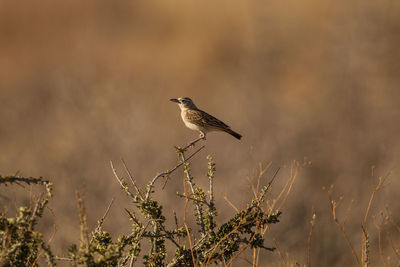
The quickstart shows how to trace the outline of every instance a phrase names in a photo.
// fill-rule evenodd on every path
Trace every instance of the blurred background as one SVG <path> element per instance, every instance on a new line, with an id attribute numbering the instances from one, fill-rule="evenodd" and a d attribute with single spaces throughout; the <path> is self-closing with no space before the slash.
<path id="1" fill-rule="evenodd" d="M 216 190 L 221 222 L 235 212 L 224 200 L 224 195 L 239 207 L 252 197 L 249 183 L 259 163 L 273 163 L 263 179 L 265 184 L 278 167 L 282 167 L 275 181 L 270 197 L 281 190 L 288 178 L 293 160 L 303 161 L 305 157 L 313 163 L 301 169 L 284 208 L 280 223 L 272 228 L 281 250 L 290 260 L 303 264 L 307 262 L 307 240 L 312 210 L 317 214 L 311 249 L 312 263 L 317 266 L 354 266 L 355 261 L 342 235 L 332 220 L 327 192 L 322 188 L 334 184 L 334 198 L 344 197 L 339 218 L 344 219 L 347 208 L 353 201 L 352 208 L 347 214 L 346 229 L 356 250 L 360 251 L 362 230 L 360 226 L 374 185 L 379 177 L 391 172 L 389 179 L 374 201 L 371 212 L 380 223 L 380 212 L 388 208 L 393 211 L 393 219 L 399 224 L 399 195 L 400 104 L 400 2 L 391 0 L 342 1 L 324 0 L 286 1 L 220 1 L 216 2 L 165 0 L 154 3 L 143 1 L 59 1 L 21 2 L 3 0 L 0 6 L 0 175 L 43 176 L 54 181 L 55 195 L 50 204 L 55 216 L 49 212 L 39 226 L 48 238 L 52 235 L 54 222 L 59 226 L 51 245 L 55 253 L 61 254 L 79 240 L 79 222 L 74 190 L 84 191 L 90 229 L 94 227 L 97 219 L 101 217 L 112 197 L 117 198 L 104 227 L 114 234 L 129 233 L 129 222 L 123 208 L 134 208 L 121 191 L 109 167 L 109 161 L 113 159 L 119 171 L 123 170 L 119 159 L 123 157 L 139 185 L 145 186 L 156 173 L 175 166 L 177 159 L 173 146 L 185 144 L 199 135 L 183 126 L 177 105 L 168 100 L 173 97 L 188 96 L 201 108 L 224 121 L 243 136 L 241 142 L 224 133 L 212 133 L 208 135 L 205 149 L 194 159 L 193 170 L 199 185 L 206 185 L 206 155 L 213 155 L 217 164 Z M 158 192 L 155 197 L 163 202 L 167 214 L 177 211 L 179 217 L 184 205 L 174 193 L 183 190 L 182 171 L 173 174 L 165 189 Z M 0 187 L 0 200 L 11 215 L 15 213 L 14 202 L 29 202 L 29 188 L 14 187 Z M 371 218 L 368 225 L 371 241 L 371 263 L 380 265 L 377 231 Z M 263 265 L 276 266 L 281 262 L 277 252 L 263 252 Z M 394 266 L 399 261 L 388 242 L 381 248 Z M 399 248 L 399 231 L 390 235 Z M 274 246 L 267 234 L 266 245 Z"/>

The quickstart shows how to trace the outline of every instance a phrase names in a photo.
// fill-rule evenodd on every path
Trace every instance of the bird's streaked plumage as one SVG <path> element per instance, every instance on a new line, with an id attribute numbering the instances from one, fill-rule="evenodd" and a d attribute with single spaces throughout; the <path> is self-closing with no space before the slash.
<path id="1" fill-rule="evenodd" d="M 235 137 L 235 138 L 240 139 L 242 136 L 234 131 L 226 124 L 220 120 L 209 114 L 197 108 L 191 99 L 187 97 L 183 97 L 185 98 L 171 99 L 170 100 L 177 103 L 181 109 L 181 116 L 183 121 L 188 128 L 199 131 L 204 138 L 206 133 L 212 131 L 223 131 L 228 133 Z"/>

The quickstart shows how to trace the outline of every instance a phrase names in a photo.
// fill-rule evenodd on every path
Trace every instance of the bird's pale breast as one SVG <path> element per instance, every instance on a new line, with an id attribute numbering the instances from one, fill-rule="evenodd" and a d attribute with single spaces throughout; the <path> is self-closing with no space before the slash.
<path id="1" fill-rule="evenodd" d="M 194 130 L 199 131 L 203 131 L 204 129 L 205 128 L 200 125 L 196 124 L 197 120 L 193 120 L 192 115 L 194 115 L 189 112 L 188 114 L 188 110 L 184 110 L 181 112 L 181 116 L 183 120 L 183 121 L 188 128 Z"/>

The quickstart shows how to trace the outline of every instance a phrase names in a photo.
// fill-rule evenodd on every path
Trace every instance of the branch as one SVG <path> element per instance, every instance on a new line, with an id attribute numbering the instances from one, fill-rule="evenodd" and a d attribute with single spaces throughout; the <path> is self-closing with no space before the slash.
<path id="1" fill-rule="evenodd" d="M 153 179 L 148 186 L 148 188 L 145 199 L 146 203 L 148 202 L 151 192 L 152 189 L 156 181 L 161 177 L 168 176 L 178 168 L 188 161 L 196 154 L 206 146 L 202 146 L 186 159 L 184 160 L 173 168 L 172 170 L 168 170 L 164 172 L 157 174 Z"/>
<path id="2" fill-rule="evenodd" d="M 189 196 L 185 194 L 181 194 L 177 192 L 176 195 L 182 198 L 186 198 L 193 201 L 193 202 L 198 201 L 196 202 L 200 202 L 204 204 L 210 208 L 213 206 L 205 200 L 201 200 L 201 201 L 192 197 Z"/>
<path id="3" fill-rule="evenodd" d="M 47 184 L 51 182 L 48 180 L 43 180 L 40 178 L 34 178 L 30 177 L 26 178 L 27 177 L 6 176 L 0 176 L 0 184 L 10 182 L 8 183 L 19 182 L 24 182 L 28 184 L 34 183 L 35 184 Z"/>
<path id="4" fill-rule="evenodd" d="M 143 198 L 142 194 L 139 189 L 134 180 L 129 169 L 127 167 L 125 162 L 123 158 L 121 158 L 121 160 L 125 169 L 125 170 L 127 173 L 130 179 L 138 194 Z"/>
<path id="5" fill-rule="evenodd" d="M 38 212 L 40 212 L 41 207 L 43 203 L 42 204 L 43 193 L 41 193 L 38 198 L 36 202 L 30 218 L 29 229 L 29 230 L 33 230 L 33 227 L 36 222 L 36 217 L 37 219 Z"/>
<path id="6" fill-rule="evenodd" d="M 185 152 L 188 148 L 193 147 L 194 147 L 194 146 L 197 142 L 201 140 L 205 140 L 205 137 L 201 137 L 200 135 L 200 137 L 190 142 L 189 144 L 182 148 L 180 148 L 181 152 Z"/>
<path id="7" fill-rule="evenodd" d="M 145 235 L 144 234 L 145 229 L 143 231 L 141 234 L 141 236 L 148 237 L 166 237 L 173 243 L 181 250 L 182 250 L 182 247 L 176 242 L 172 233 L 168 233 L 163 224 L 159 222 L 160 221 L 152 218 L 150 222 L 149 220 L 145 228 L 148 228 L 147 227 L 151 221 L 158 225 L 165 234 L 163 234 L 159 236 L 153 235 L 155 236 Z M 125 210 L 133 221 L 139 226 L 141 226 L 141 224 L 133 215 L 129 210 L 125 208 Z"/>
<path id="8" fill-rule="evenodd" d="M 348 245 L 349 246 L 358 266 L 361 267 L 362 265 L 358 256 L 354 248 L 351 243 L 350 239 L 345 230 L 345 229 L 344 225 L 340 223 L 336 215 L 336 209 L 338 206 L 338 202 L 335 201 L 332 196 L 333 185 L 332 184 L 330 188 L 328 191 L 328 195 L 331 206 L 331 209 L 332 217 L 338 228 L 343 234 L 344 237 Z"/>
<path id="9" fill-rule="evenodd" d="M 280 169 L 280 166 L 275 172 L 273 176 L 266 186 L 265 186 L 261 189 L 261 193 L 257 200 L 257 202 L 253 202 L 255 203 L 251 205 L 259 207 L 261 203 L 265 196 L 265 195 L 268 191 L 268 190 L 272 184 L 278 173 Z"/>
<path id="10" fill-rule="evenodd" d="M 112 161 L 110 159 L 110 164 L 114 175 L 116 179 L 117 179 L 121 186 L 125 191 L 127 195 L 133 199 L 135 203 L 137 203 L 139 202 L 135 200 L 135 198 L 134 194 L 130 191 L 128 187 L 121 178 L 120 179 L 115 169 Z"/>
<path id="11" fill-rule="evenodd" d="M 95 230 L 96 233 L 99 233 L 100 232 L 105 219 L 108 214 L 109 211 L 115 199 L 114 197 L 113 197 L 106 210 L 106 211 L 103 216 L 98 222 L 98 224 Z"/>
<path id="12" fill-rule="evenodd" d="M 311 222 L 310 220 L 311 227 L 308 235 L 307 250 L 307 267 L 311 267 L 311 239 L 313 230 L 315 225 L 316 215 L 315 211 L 313 206 L 312 211 Z"/>
<path id="13" fill-rule="evenodd" d="M 209 155 L 207 156 L 208 162 L 208 166 L 209 172 L 208 170 L 207 175 L 209 178 L 209 200 L 211 205 L 214 205 L 214 183 L 213 185 L 215 170 L 215 164 L 211 155 Z"/>
<path id="14" fill-rule="evenodd" d="M 205 227 L 203 215 L 203 211 L 199 204 L 199 201 L 196 200 L 194 203 L 196 207 L 198 213 L 200 224 L 202 235 L 202 236 L 206 236 Z M 192 178 L 190 174 L 190 170 L 188 169 L 186 165 L 184 165 L 184 170 L 186 174 L 187 180 L 187 181 L 189 184 L 190 185 L 193 196 L 195 196 L 194 183 L 192 182 Z M 183 162 L 187 161 L 185 158 L 184 152 L 183 152 L 181 153 L 180 153 L 182 161 Z"/>

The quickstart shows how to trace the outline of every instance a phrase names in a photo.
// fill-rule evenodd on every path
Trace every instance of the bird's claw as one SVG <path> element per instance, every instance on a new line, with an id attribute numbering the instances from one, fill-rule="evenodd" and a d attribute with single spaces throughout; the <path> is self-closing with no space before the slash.
<path id="1" fill-rule="evenodd" d="M 206 140 L 206 136 L 205 133 L 201 132 L 199 138 L 205 140 Z"/>

